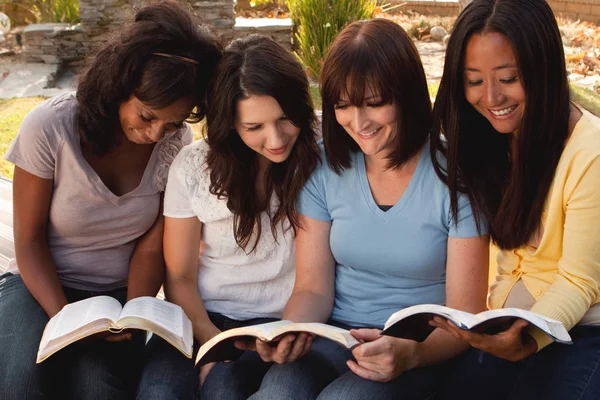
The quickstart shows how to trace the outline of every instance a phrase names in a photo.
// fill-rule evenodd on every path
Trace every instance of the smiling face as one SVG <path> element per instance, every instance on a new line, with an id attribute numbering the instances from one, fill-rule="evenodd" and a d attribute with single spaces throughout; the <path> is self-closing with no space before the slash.
<path id="1" fill-rule="evenodd" d="M 127 101 L 120 104 L 119 109 L 119 118 L 122 130 L 128 140 L 136 144 L 151 144 L 157 142 L 165 135 L 173 133 L 182 127 L 184 120 L 188 118 L 194 106 L 194 100 L 185 98 L 177 100 L 172 104 L 162 109 L 151 108 L 132 95 Z"/>
<path id="2" fill-rule="evenodd" d="M 526 103 L 526 95 L 521 80 L 514 53 L 511 44 L 506 36 L 495 32 L 480 34 L 473 34 L 467 42 L 464 61 L 464 84 L 465 96 L 468 102 L 491 123 L 494 128 L 501 133 L 512 133 L 518 130 L 522 120 Z"/>
<path id="3" fill-rule="evenodd" d="M 380 155 L 385 157 L 393 151 L 395 147 L 395 143 L 397 120 L 397 115 L 396 108 L 394 103 L 383 103 L 381 97 L 370 89 L 366 89 L 362 105 L 359 107 L 350 105 L 346 94 L 342 93 L 339 100 L 335 106 L 335 115 L 338 122 L 359 146 L 366 156 L 371 156 Z"/>
<path id="4" fill-rule="evenodd" d="M 242 140 L 248 147 L 260 155 L 261 162 L 269 162 L 280 163 L 287 159 L 300 133 L 300 128 L 294 125 L 286 116 L 276 99 L 270 96 L 252 96 L 248 98 L 238 101 L 236 117 L 234 127 Z"/>

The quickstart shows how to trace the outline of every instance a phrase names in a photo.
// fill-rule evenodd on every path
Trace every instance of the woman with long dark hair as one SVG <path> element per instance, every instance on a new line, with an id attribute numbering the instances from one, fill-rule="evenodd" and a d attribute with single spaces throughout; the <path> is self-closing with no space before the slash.
<path id="1" fill-rule="evenodd" d="M 440 130 L 446 138 L 432 137 L 431 151 L 447 154 L 447 164 L 435 163 L 438 174 L 450 188 L 453 213 L 457 208 L 457 199 L 464 193 L 470 197 L 475 214 L 488 220 L 492 240 L 499 249 L 497 259 L 498 269 L 488 297 L 488 308 L 519 307 L 558 320 L 569 330 L 574 342 L 573 346 L 551 344 L 551 339 L 522 320 L 515 321 L 509 329 L 494 336 L 464 332 L 439 319 L 435 324 L 483 351 L 472 351 L 461 370 L 448 395 L 472 393 L 472 398 L 498 398 L 589 399 L 600 397 L 600 379 L 596 367 L 600 359 L 600 282 L 600 149 L 600 120 L 571 102 L 560 32 L 550 6 L 543 0 L 474 0 L 461 14 L 456 22 L 447 48 L 445 69 L 435 105 L 435 129 Z"/>
<path id="2" fill-rule="evenodd" d="M 0 399 L 128 399 L 134 396 L 143 356 L 144 336 L 140 333 L 128 332 L 76 342 L 39 365 L 34 362 L 45 324 L 68 303 L 99 295 L 112 296 L 122 303 L 129 299 L 157 293 L 164 278 L 161 204 L 169 167 L 178 151 L 193 138 L 187 121 L 196 122 L 204 116 L 204 94 L 220 56 L 221 49 L 212 38 L 199 30 L 189 14 L 175 3 L 159 3 L 141 9 L 99 52 L 81 77 L 76 91 L 47 100 L 27 115 L 6 158 L 15 164 L 13 187 L 15 259 L 10 262 L 9 273 L 0 276 Z"/>
<path id="3" fill-rule="evenodd" d="M 308 354 L 297 361 L 274 366 L 268 372 L 259 391 L 252 399 L 426 399 L 433 394 L 441 377 L 440 365 L 469 348 L 442 330 L 436 330 L 422 343 L 380 335 L 384 323 L 392 313 L 406 307 L 424 303 L 443 304 L 470 312 L 484 310 L 487 281 L 488 240 L 483 228 L 478 230 L 466 196 L 460 199 L 458 217 L 451 214 L 447 188 L 435 174 L 427 147 L 431 126 L 431 106 L 424 71 L 416 48 L 404 30 L 391 20 L 375 19 L 351 24 L 340 33 L 328 51 L 321 74 L 321 91 L 323 102 L 323 161 L 313 174 L 300 195 L 299 208 L 301 226 L 297 238 L 297 275 L 293 293 L 282 318 L 302 322 L 325 322 L 349 329 L 356 338 L 365 342 L 350 351 L 324 339 L 316 338 Z"/>
<path id="4" fill-rule="evenodd" d="M 225 329 L 279 319 L 293 287 L 295 268 L 295 235 L 299 227 L 299 218 L 296 209 L 297 196 L 318 163 L 318 152 L 314 128 L 316 120 L 309 92 L 308 80 L 300 64 L 293 55 L 269 38 L 253 35 L 233 41 L 225 50 L 207 97 L 207 114 L 206 137 L 184 148 L 176 158 L 170 171 L 165 200 L 165 228 L 164 245 L 167 270 L 165 290 L 168 299 L 182 306 L 192 323 L 196 341 L 202 344 Z M 246 352 L 238 361 L 206 365 L 201 368 L 202 399 L 227 399 L 246 398 L 257 389 L 264 374 L 271 364 L 263 361 L 256 352 Z M 156 366 L 151 373 L 158 377 L 165 372 L 163 360 L 188 371 L 192 368 L 191 362 L 169 346 L 156 353 Z M 305 333 L 298 347 L 299 353 L 310 340 Z M 198 386 L 198 373 L 187 381 L 190 386 Z"/>

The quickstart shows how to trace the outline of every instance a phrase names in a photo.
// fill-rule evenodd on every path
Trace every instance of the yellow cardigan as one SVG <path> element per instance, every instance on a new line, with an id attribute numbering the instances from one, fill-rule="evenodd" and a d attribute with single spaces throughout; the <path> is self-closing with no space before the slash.
<path id="1" fill-rule="evenodd" d="M 561 321 L 568 330 L 575 326 L 593 304 L 600 302 L 600 119 L 583 110 L 583 115 L 576 125 L 561 155 L 542 215 L 542 226 L 537 247 L 527 245 L 515 250 L 497 252 L 497 272 L 488 297 L 489 309 L 502 308 L 513 286 L 520 278 L 536 302 L 530 311 Z M 531 330 L 540 350 L 551 343 L 551 339 L 537 330 Z"/>

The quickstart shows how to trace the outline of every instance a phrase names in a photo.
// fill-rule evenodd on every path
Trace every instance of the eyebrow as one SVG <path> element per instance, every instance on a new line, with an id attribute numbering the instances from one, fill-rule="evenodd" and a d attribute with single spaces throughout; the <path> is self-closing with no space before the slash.
<path id="1" fill-rule="evenodd" d="M 494 71 L 497 70 L 505 69 L 510 68 L 516 68 L 518 67 L 514 64 L 504 64 L 493 68 Z M 468 71 L 476 72 L 480 72 L 480 70 L 475 68 L 473 68 L 465 67 L 465 70 Z"/>

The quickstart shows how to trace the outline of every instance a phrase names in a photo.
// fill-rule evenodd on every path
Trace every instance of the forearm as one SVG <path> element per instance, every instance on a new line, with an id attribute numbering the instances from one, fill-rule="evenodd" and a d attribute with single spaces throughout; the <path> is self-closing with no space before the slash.
<path id="1" fill-rule="evenodd" d="M 171 278 L 167 275 L 165 283 L 165 291 L 168 300 L 181 306 L 188 317 L 191 320 L 195 339 L 201 344 L 203 344 L 221 331 L 210 321 L 199 292 L 196 279 L 186 278 Z"/>
<path id="2" fill-rule="evenodd" d="M 140 254 L 134 253 L 130 263 L 130 267 L 128 279 L 128 289 L 127 300 L 143 296 L 155 297 L 164 281 L 165 275 L 165 264 L 162 252 L 153 254 L 149 253 Z"/>
<path id="3" fill-rule="evenodd" d="M 302 291 L 304 290 L 294 292 L 288 301 L 284 310 L 282 319 L 289 320 L 296 322 L 327 322 L 330 317 L 333 307 L 333 298 L 310 291 Z"/>
<path id="4" fill-rule="evenodd" d="M 26 244 L 22 245 L 16 247 L 16 256 L 20 274 L 26 286 L 32 295 L 50 318 L 59 312 L 68 302 L 61 284 L 58 278 L 55 265 L 47 245 L 44 241 L 33 241 Z"/>
<path id="5" fill-rule="evenodd" d="M 456 339 L 449 333 L 441 329 L 435 329 L 426 340 L 420 343 L 416 343 L 415 355 L 413 368 L 420 368 L 438 364 L 456 357 L 470 348 L 469 344 L 461 340 Z"/>

